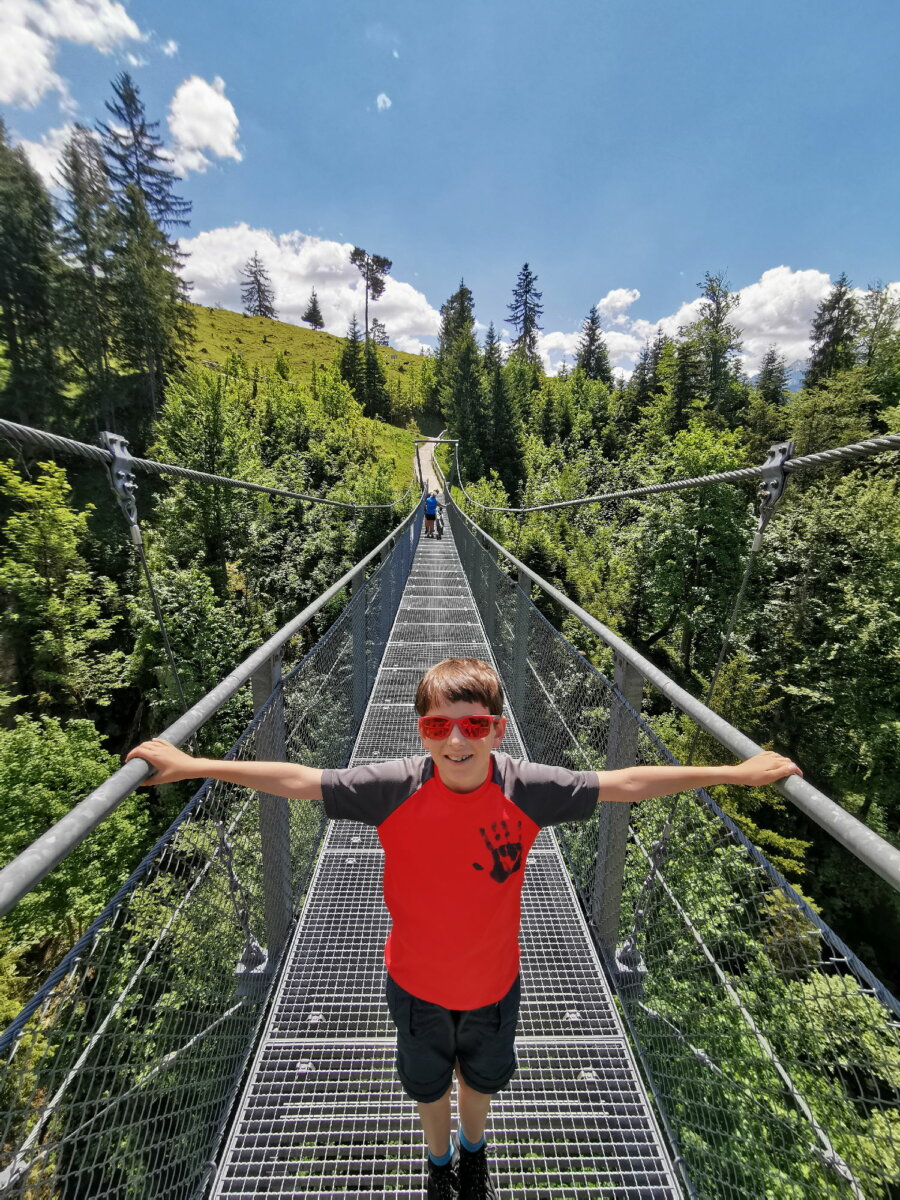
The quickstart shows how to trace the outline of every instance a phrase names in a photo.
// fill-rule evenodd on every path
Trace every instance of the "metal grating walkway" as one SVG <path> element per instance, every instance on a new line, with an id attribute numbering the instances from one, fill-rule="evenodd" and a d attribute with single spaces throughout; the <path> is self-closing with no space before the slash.
<path id="1" fill-rule="evenodd" d="M 332 821 L 213 1188 L 215 1197 L 423 1197 L 425 1145 L 413 1104 L 402 1091 L 393 1068 L 394 1032 L 385 1002 L 382 949 L 389 921 L 381 899 L 382 852 L 372 828 Z M 520 1070 L 494 1103 L 488 1123 L 494 1176 L 501 1200 L 593 1200 L 597 1197 L 660 1200 L 681 1195 L 622 1027 L 551 831 L 543 831 L 529 857 L 523 897 L 523 993 L 517 1045 Z M 351 761 L 356 764 L 420 752 L 412 702 L 415 685 L 425 669 L 448 655 L 473 656 L 494 661 L 448 528 L 442 540 L 421 540 Z M 524 751 L 511 716 L 503 749 L 519 756 Z"/>

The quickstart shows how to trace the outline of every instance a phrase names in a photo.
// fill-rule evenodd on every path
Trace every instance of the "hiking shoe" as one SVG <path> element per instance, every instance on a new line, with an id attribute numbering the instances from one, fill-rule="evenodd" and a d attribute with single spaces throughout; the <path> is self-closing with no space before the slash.
<path id="1" fill-rule="evenodd" d="M 457 1159 L 455 1155 L 445 1166 L 437 1166 L 428 1158 L 427 1200 L 456 1200 L 459 1194 L 458 1187 Z"/>
<path id="2" fill-rule="evenodd" d="M 473 1153 L 466 1151 L 464 1147 L 459 1146 L 459 1200 L 497 1200 L 497 1193 L 492 1182 L 486 1153 L 486 1146 L 483 1145 L 479 1150 Z"/>

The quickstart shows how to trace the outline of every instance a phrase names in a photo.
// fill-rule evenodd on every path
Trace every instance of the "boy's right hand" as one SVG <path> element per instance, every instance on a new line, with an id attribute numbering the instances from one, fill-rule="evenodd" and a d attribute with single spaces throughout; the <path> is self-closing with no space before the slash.
<path id="1" fill-rule="evenodd" d="M 125 759 L 126 763 L 135 758 L 145 759 L 154 770 L 153 775 L 140 785 L 144 787 L 174 782 L 196 776 L 196 760 L 161 738 L 155 738 L 142 743 L 130 751 Z"/>

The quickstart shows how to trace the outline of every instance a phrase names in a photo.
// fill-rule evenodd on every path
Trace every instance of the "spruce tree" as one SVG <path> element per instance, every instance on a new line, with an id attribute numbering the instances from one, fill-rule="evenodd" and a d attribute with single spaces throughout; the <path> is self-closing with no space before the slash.
<path id="1" fill-rule="evenodd" d="M 362 350 L 360 331 L 356 316 L 354 313 L 346 337 L 346 341 L 338 359 L 338 367 L 341 377 L 350 388 L 358 402 L 363 404 L 365 395 L 364 388 L 365 381 L 364 376 L 365 367 Z"/>
<path id="2" fill-rule="evenodd" d="M 763 358 L 756 380 L 756 388 L 762 398 L 767 404 L 776 405 L 783 405 L 788 397 L 788 382 L 786 365 L 783 357 L 773 345 L 768 348 Z"/>
<path id="3" fill-rule="evenodd" d="M 242 273 L 243 277 L 246 281 L 242 286 L 241 292 L 244 311 L 250 316 L 274 319 L 278 316 L 274 305 L 275 297 L 270 278 L 262 261 L 256 251 L 246 263 Z"/>
<path id="4" fill-rule="evenodd" d="M 313 288 L 308 305 L 301 318 L 305 322 L 309 324 L 314 330 L 320 330 L 324 327 L 324 323 L 315 288 Z"/>
<path id="5" fill-rule="evenodd" d="M 576 357 L 576 366 L 581 368 L 589 379 L 596 380 L 612 385 L 613 377 L 608 352 L 603 336 L 598 309 L 595 304 L 583 324 L 582 335 Z"/>
<path id="6" fill-rule="evenodd" d="M 76 125 L 62 155 L 61 180 L 65 193 L 59 239 L 64 265 L 60 288 L 60 312 L 61 334 L 66 348 L 93 390 L 102 389 L 110 370 L 109 355 L 114 335 L 113 318 L 112 258 L 116 239 L 116 220 L 106 167 L 97 137 L 84 126 Z M 114 414 L 111 409 L 105 414 L 108 424 L 115 428 Z"/>
<path id="7" fill-rule="evenodd" d="M 374 344 L 385 347 L 389 346 L 389 340 L 385 325 L 376 318 L 373 318 L 371 325 L 371 339 Z"/>
<path id="8" fill-rule="evenodd" d="M 859 310 L 846 274 L 842 273 L 816 311 L 811 330 L 811 352 L 807 370 L 804 379 L 804 386 L 808 388 L 817 387 L 835 373 L 852 368 L 856 362 L 856 339 L 859 328 Z"/>
<path id="9" fill-rule="evenodd" d="M 370 255 L 363 249 L 355 246 L 350 255 L 350 262 L 357 267 L 363 277 L 365 285 L 365 336 L 367 341 L 370 335 L 369 330 L 368 305 L 370 300 L 377 301 L 383 293 L 386 285 L 385 278 L 392 268 L 392 260 L 380 255 Z"/>
<path id="10" fill-rule="evenodd" d="M 162 142 L 157 133 L 159 122 L 147 122 L 143 103 L 137 87 L 128 73 L 122 73 L 112 83 L 115 99 L 105 105 L 114 120 L 109 124 L 98 123 L 97 129 L 101 137 L 110 178 L 119 195 L 123 195 L 130 185 L 137 189 L 151 218 L 162 228 L 187 225 L 191 203 L 174 195 L 173 187 L 181 180 L 174 173 L 162 147 Z"/>
<path id="11" fill-rule="evenodd" d="M 486 335 L 483 352 L 483 364 L 486 371 L 502 368 L 503 363 L 502 343 L 496 333 L 493 322 L 491 322 Z"/>
<path id="12" fill-rule="evenodd" d="M 364 343 L 363 360 L 362 402 L 364 415 L 370 417 L 382 417 L 386 420 L 390 413 L 390 399 L 385 374 L 374 341 L 370 339 Z"/>
<path id="13" fill-rule="evenodd" d="M 58 264 L 55 246 L 54 209 L 46 189 L 21 147 L 10 148 L 4 125 L 0 121 L 0 327 L 10 363 L 10 375 L 3 409 L 12 419 L 29 424 L 47 424 L 56 406 L 58 369 L 55 350 L 55 299 Z"/>
<path id="14" fill-rule="evenodd" d="M 688 337 L 696 340 L 703 358 L 706 376 L 705 390 L 710 407 L 728 423 L 733 425 L 740 400 L 740 374 L 739 355 L 742 345 L 739 329 L 728 319 L 741 300 L 738 294 L 731 292 L 723 273 L 712 275 L 707 272 L 700 286 L 703 290 L 699 318 L 686 332 Z"/>
<path id="15" fill-rule="evenodd" d="M 542 293 L 536 289 L 537 279 L 526 262 L 521 269 L 514 289 L 512 302 L 508 307 L 509 320 L 517 332 L 513 345 L 514 351 L 525 355 L 531 361 L 538 361 L 537 346 L 537 336 L 542 328 L 538 323 L 543 311 L 541 303 Z"/>

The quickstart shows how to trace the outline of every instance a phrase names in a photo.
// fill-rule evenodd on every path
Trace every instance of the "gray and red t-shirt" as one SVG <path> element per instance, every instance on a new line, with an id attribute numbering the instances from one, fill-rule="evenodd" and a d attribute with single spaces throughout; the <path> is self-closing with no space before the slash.
<path id="1" fill-rule="evenodd" d="M 522 883 L 526 858 L 542 827 L 590 817 L 598 800 L 597 773 L 526 762 L 494 751 L 489 776 L 475 792 L 455 793 L 442 784 L 430 756 L 425 755 L 351 768 L 324 770 L 322 784 L 325 811 L 330 818 L 355 820 L 376 827 L 385 854 L 383 890 L 392 925 L 385 947 L 385 963 L 394 981 L 415 996 L 451 1009 L 470 1009 L 497 1002 L 510 989 L 518 973 Z"/>

